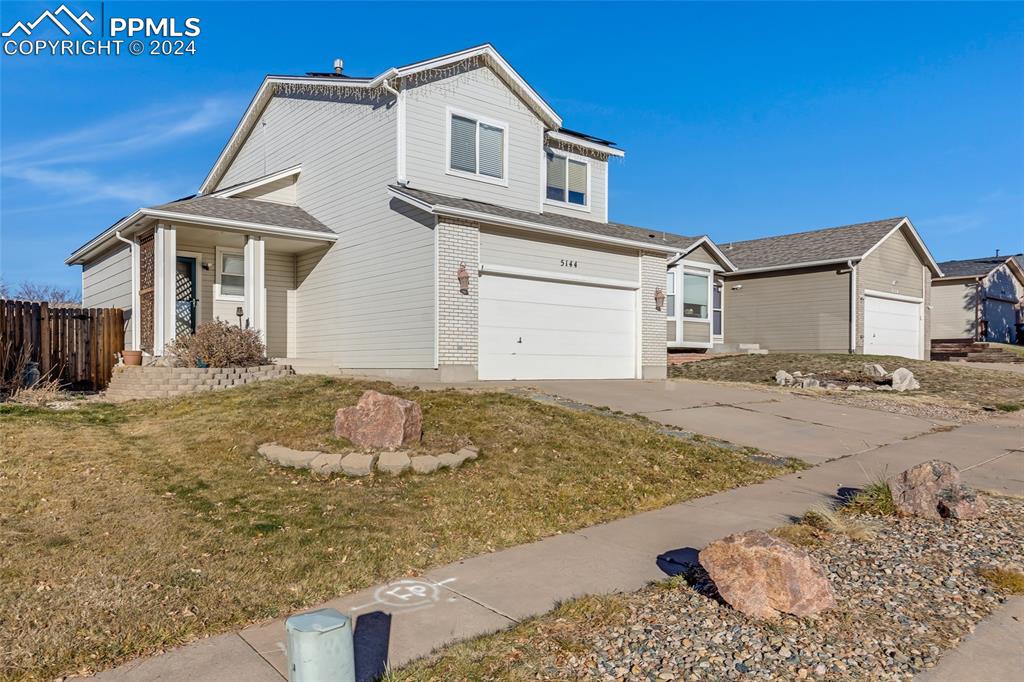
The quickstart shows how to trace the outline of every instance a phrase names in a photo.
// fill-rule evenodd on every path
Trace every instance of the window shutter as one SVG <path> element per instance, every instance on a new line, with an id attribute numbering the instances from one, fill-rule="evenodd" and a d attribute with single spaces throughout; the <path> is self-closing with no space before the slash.
<path id="1" fill-rule="evenodd" d="M 547 154 L 547 197 L 552 200 L 565 201 L 566 179 L 566 158 L 551 154 Z"/>
<path id="2" fill-rule="evenodd" d="M 479 141 L 480 149 L 479 154 L 480 174 L 502 179 L 504 167 L 504 131 L 500 128 L 481 123 L 479 127 Z"/>
<path id="3" fill-rule="evenodd" d="M 587 164 L 578 161 L 570 160 L 568 163 L 568 202 L 577 204 L 586 205 L 587 178 Z"/>
<path id="4" fill-rule="evenodd" d="M 473 173 L 477 173 L 476 160 L 476 122 L 470 119 L 453 115 L 451 119 L 450 164 L 451 169 Z"/>

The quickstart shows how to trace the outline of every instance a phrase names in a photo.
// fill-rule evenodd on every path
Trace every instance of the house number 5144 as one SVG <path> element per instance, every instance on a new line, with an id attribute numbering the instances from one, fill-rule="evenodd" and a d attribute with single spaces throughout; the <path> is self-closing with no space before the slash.
<path id="1" fill-rule="evenodd" d="M 560 264 L 561 262 L 561 267 L 566 268 L 574 268 L 578 269 L 579 265 L 577 260 L 561 259 Z"/>

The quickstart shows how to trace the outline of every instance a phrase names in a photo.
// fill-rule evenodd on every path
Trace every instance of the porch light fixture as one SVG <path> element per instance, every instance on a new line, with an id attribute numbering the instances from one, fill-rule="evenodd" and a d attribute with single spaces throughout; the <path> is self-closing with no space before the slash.
<path id="1" fill-rule="evenodd" d="M 459 283 L 460 293 L 464 295 L 469 295 L 469 273 L 464 262 L 462 262 L 457 272 L 457 278 Z"/>
<path id="2" fill-rule="evenodd" d="M 236 309 L 236 315 L 239 321 L 238 323 L 240 330 L 242 327 L 242 318 L 244 314 L 243 307 L 239 305 Z"/>
<path id="3" fill-rule="evenodd" d="M 666 294 L 661 287 L 655 289 L 654 298 L 657 311 L 663 311 L 664 305 L 666 298 Z"/>

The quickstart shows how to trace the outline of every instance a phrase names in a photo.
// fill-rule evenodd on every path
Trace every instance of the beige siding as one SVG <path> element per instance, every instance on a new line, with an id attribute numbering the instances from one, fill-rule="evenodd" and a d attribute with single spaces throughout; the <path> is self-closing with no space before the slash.
<path id="1" fill-rule="evenodd" d="M 391 96 L 375 101 L 362 92 L 347 96 L 299 93 L 274 98 L 221 181 L 221 187 L 252 179 L 269 172 L 302 164 L 302 173 L 297 186 L 297 204 L 341 236 L 322 257 L 300 256 L 294 320 L 295 356 L 323 360 L 348 368 L 430 368 L 434 366 L 435 275 L 433 218 L 391 198 L 385 187 L 396 179 L 396 109 Z"/>
<path id="2" fill-rule="evenodd" d="M 667 342 L 671 343 L 676 341 L 677 330 L 677 326 L 676 321 L 666 321 Z"/>
<path id="3" fill-rule="evenodd" d="M 665 286 L 667 266 L 667 261 L 664 254 L 641 252 L 640 257 L 641 283 L 640 296 L 641 328 L 641 353 L 642 379 L 657 379 L 666 377 L 667 352 L 665 341 L 666 314 L 664 310 L 657 311 L 655 297 L 656 290 Z"/>
<path id="4" fill-rule="evenodd" d="M 857 264 L 857 325 L 856 342 L 857 352 L 864 352 L 864 300 L 865 290 L 872 290 L 924 299 L 923 346 L 925 359 L 930 356 L 931 320 L 930 300 L 931 296 L 931 273 L 922 255 L 917 252 L 905 228 L 892 234 L 863 260 Z"/>
<path id="5" fill-rule="evenodd" d="M 407 177 L 413 187 L 530 211 L 539 211 L 541 199 L 541 152 L 543 144 L 543 124 L 529 108 L 487 67 L 465 67 L 451 74 L 420 83 L 405 84 L 406 119 Z M 507 187 L 448 174 L 446 152 L 448 129 L 448 106 L 465 113 L 502 122 L 508 126 Z M 386 146 L 393 156 L 395 148 L 393 140 Z"/>
<path id="6" fill-rule="evenodd" d="M 288 292 L 295 289 L 296 273 L 296 256 L 289 253 L 274 253 L 268 252 L 265 256 L 266 318 L 267 330 L 267 352 L 269 357 L 289 357 L 287 328 L 289 316 L 288 304 L 289 300 Z"/>
<path id="7" fill-rule="evenodd" d="M 606 278 L 638 282 L 637 251 L 612 247 L 606 248 L 595 244 L 554 237 L 543 237 L 521 232 L 484 228 L 480 235 L 480 261 L 483 268 L 501 266 L 543 271 L 560 274 Z"/>
<path id="8" fill-rule="evenodd" d="M 82 303 L 85 308 L 120 308 L 125 311 L 126 324 L 125 337 L 125 348 L 131 348 L 132 328 L 133 320 L 131 320 L 132 296 L 131 247 L 122 243 L 83 267 L 82 276 Z"/>
<path id="9" fill-rule="evenodd" d="M 296 176 L 290 176 L 242 193 L 235 195 L 240 198 L 256 199 L 276 203 L 295 205 L 297 200 L 297 189 Z"/>
<path id="10" fill-rule="evenodd" d="M 726 343 L 757 343 L 770 351 L 811 352 L 849 352 L 850 273 L 833 268 L 812 268 L 726 277 L 724 289 L 724 330 Z"/>
<path id="11" fill-rule="evenodd" d="M 933 282 L 931 294 L 932 305 L 931 328 L 931 339 L 966 339 L 973 338 L 975 334 L 977 290 L 976 284 L 973 280 L 965 282 L 961 280 L 953 282 Z"/>
<path id="12" fill-rule="evenodd" d="M 685 320 L 683 322 L 683 341 L 690 343 L 710 343 L 710 323 Z"/>
<path id="13" fill-rule="evenodd" d="M 719 264 L 717 260 L 712 253 L 703 243 L 702 245 L 686 255 L 684 260 L 712 264 Z"/>

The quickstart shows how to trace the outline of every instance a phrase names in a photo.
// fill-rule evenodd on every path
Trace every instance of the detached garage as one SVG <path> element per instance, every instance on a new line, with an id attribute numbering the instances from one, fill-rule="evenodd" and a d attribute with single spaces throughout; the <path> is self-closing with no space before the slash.
<path id="1" fill-rule="evenodd" d="M 780 352 L 858 353 L 925 359 L 929 356 L 930 281 L 942 273 L 908 218 L 891 219 L 789 234 L 722 245 L 721 250 L 738 270 L 723 273 L 725 336 L 726 344 L 756 343 L 766 350 Z"/>

